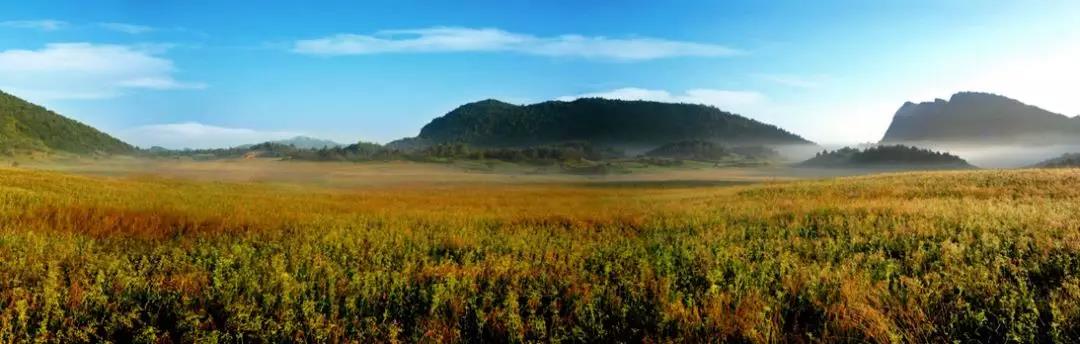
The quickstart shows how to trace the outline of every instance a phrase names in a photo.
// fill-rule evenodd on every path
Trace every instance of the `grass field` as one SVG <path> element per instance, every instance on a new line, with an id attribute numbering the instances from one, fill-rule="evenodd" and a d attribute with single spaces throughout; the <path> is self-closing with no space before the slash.
<path id="1" fill-rule="evenodd" d="M 768 172 L 685 172 L 678 178 L 649 177 L 600 179 L 433 171 L 426 167 L 377 165 L 304 173 L 308 165 L 298 164 L 285 171 L 196 164 L 123 173 L 74 168 L 59 172 L 3 168 L 0 177 L 0 342 L 442 342 L 455 341 L 670 342 L 1067 342 L 1080 340 L 1080 169 L 911 173 L 796 181 Z"/>

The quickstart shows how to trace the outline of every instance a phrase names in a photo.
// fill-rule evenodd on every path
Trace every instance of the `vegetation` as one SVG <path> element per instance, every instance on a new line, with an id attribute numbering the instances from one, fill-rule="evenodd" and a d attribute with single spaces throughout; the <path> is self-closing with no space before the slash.
<path id="1" fill-rule="evenodd" d="M 661 146 L 644 154 L 649 157 L 695 160 L 720 160 L 730 158 L 735 155 L 723 146 L 706 140 L 686 140 L 672 143 Z"/>
<path id="2" fill-rule="evenodd" d="M 329 140 L 315 138 L 304 136 L 297 136 L 292 138 L 272 141 L 269 142 L 282 145 L 289 146 L 300 149 L 316 149 L 333 148 L 343 146 L 342 144 Z"/>
<path id="3" fill-rule="evenodd" d="M 575 184 L 502 184 L 378 185 L 357 189 L 324 189 L 283 185 L 192 182 L 144 177 L 129 179 L 83 177 L 47 172 L 0 169 L 0 308 L 0 342 L 390 342 L 397 341 L 472 342 L 484 341 L 645 342 L 1071 342 L 1080 340 L 1080 231 L 1080 172 L 1070 169 L 920 173 L 732 187 L 619 185 L 599 188 Z"/>
<path id="4" fill-rule="evenodd" d="M 595 161 L 623 157 L 623 152 L 609 148 L 597 147 L 585 142 L 565 142 L 556 144 L 517 148 L 471 148 L 467 145 L 459 144 L 445 144 L 435 145 L 421 152 L 429 156 L 445 158 L 458 158 L 479 160 L 486 159 L 491 159 L 512 162 L 535 163 L 551 163 L 586 160 Z"/>
<path id="5" fill-rule="evenodd" d="M 705 140 L 685 140 L 663 145 L 644 154 L 649 157 L 694 160 L 711 161 L 734 159 L 767 160 L 771 160 L 779 157 L 779 153 L 771 148 L 760 146 L 743 146 L 730 148 L 714 142 Z"/>
<path id="6" fill-rule="evenodd" d="M 0 154 L 9 155 L 27 151 L 32 152 L 53 150 L 79 154 L 116 154 L 133 152 L 133 147 L 93 128 L 3 92 L 0 92 Z"/>
<path id="7" fill-rule="evenodd" d="M 384 160 L 396 157 L 398 153 L 385 149 L 376 143 L 360 142 L 345 146 L 338 146 L 318 148 L 298 147 L 292 144 L 286 144 L 275 142 L 266 142 L 258 144 L 237 146 L 231 148 L 209 149 L 195 149 L 173 150 L 155 147 L 140 152 L 143 156 L 158 158 L 188 158 L 199 160 L 231 159 L 246 158 L 275 158 L 320 161 L 361 161 Z"/>
<path id="8" fill-rule="evenodd" d="M 571 102 L 553 101 L 524 106 L 513 105 L 494 100 L 487 100 L 464 105 L 424 126 L 416 140 L 400 143 L 464 143 L 476 146 L 533 146 L 572 141 L 582 141 L 597 145 L 621 147 L 626 146 L 641 146 L 650 148 L 679 140 L 694 139 L 706 139 L 728 144 L 810 144 L 805 139 L 773 126 L 704 105 L 676 104 L 642 101 L 596 99 L 577 99 Z"/>
<path id="9" fill-rule="evenodd" d="M 803 167 L 821 167 L 832 168 L 836 167 L 849 168 L 916 168 L 920 169 L 933 168 L 974 168 L 969 164 L 959 157 L 943 152 L 936 152 L 931 150 L 900 145 L 873 146 L 862 150 L 847 147 L 834 151 L 826 150 L 799 165 Z"/>
<path id="10" fill-rule="evenodd" d="M 479 148 L 460 143 L 431 145 L 422 149 L 402 150 L 395 149 L 373 143 L 361 142 L 341 147 L 331 147 L 319 149 L 307 149 L 271 142 L 244 146 L 225 149 L 173 150 L 151 148 L 143 152 L 147 156 L 162 158 L 174 158 L 185 157 L 201 160 L 224 159 L 234 159 L 248 157 L 275 158 L 314 161 L 351 161 L 355 162 L 400 160 L 423 161 L 445 161 L 458 159 L 469 160 L 496 160 L 510 162 L 536 164 L 553 164 L 564 162 L 588 160 L 595 161 L 622 157 L 623 153 L 614 149 L 597 147 L 585 142 L 569 142 L 547 145 L 517 148 Z"/>
<path id="11" fill-rule="evenodd" d="M 149 149 L 140 151 L 141 155 L 146 157 L 167 158 L 179 158 L 184 157 L 199 160 L 230 159 L 249 157 L 268 157 L 285 158 L 296 152 L 304 150 L 292 146 L 268 142 L 258 144 L 238 146 L 230 148 L 193 149 L 172 150 L 154 146 Z"/>
<path id="12" fill-rule="evenodd" d="M 1068 153 L 1056 158 L 1051 159 L 1038 163 L 1033 167 L 1054 168 L 1080 167 L 1080 153 Z"/>

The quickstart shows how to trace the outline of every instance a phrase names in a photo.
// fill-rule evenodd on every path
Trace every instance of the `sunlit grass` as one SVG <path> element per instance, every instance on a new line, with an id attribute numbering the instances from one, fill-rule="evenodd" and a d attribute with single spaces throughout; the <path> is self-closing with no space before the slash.
<path id="1" fill-rule="evenodd" d="M 581 184 L 456 182 L 433 185 L 392 184 L 341 189 L 268 184 L 185 181 L 155 177 L 123 178 L 86 177 L 2 168 L 0 178 L 0 342 L 43 341 L 187 342 L 192 341 L 571 341 L 808 341 L 897 342 L 1078 340 L 1080 332 L 1080 170 L 1038 170 L 916 173 L 741 186 L 630 183 L 593 187 Z"/>

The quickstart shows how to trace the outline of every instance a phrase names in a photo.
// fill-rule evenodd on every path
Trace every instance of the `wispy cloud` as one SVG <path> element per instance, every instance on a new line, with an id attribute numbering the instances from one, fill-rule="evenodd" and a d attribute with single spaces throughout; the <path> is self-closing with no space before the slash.
<path id="1" fill-rule="evenodd" d="M 581 98 L 600 98 L 624 100 L 641 100 L 676 103 L 702 104 L 715 106 L 722 109 L 742 108 L 747 106 L 760 104 L 768 100 L 763 94 L 753 91 L 741 91 L 710 89 L 691 89 L 679 94 L 674 93 L 664 90 L 637 88 L 629 87 L 600 92 L 588 93 L 570 96 L 559 97 L 558 100 L 569 101 Z"/>
<path id="2" fill-rule="evenodd" d="M 786 74 L 757 74 L 753 76 L 760 80 L 789 87 L 807 89 L 812 89 L 820 87 L 825 83 L 828 78 L 827 76 L 819 75 L 809 76 Z"/>
<path id="3" fill-rule="evenodd" d="M 4 21 L 0 22 L 0 27 L 4 27 L 26 29 L 31 29 L 45 31 L 54 31 L 62 29 L 68 26 L 67 22 L 56 20 L 47 19 L 43 20 L 24 20 Z"/>
<path id="4" fill-rule="evenodd" d="M 502 52 L 509 52 L 545 56 L 560 56 L 631 61 L 690 56 L 703 57 L 721 57 L 742 54 L 742 51 L 718 44 L 678 41 L 644 37 L 614 38 L 600 36 L 566 35 L 543 37 L 491 28 L 435 27 L 429 28 L 402 30 L 386 30 L 367 35 L 357 34 L 340 34 L 327 37 L 295 41 L 291 50 L 296 53 L 316 55 L 360 55 L 394 53 Z"/>
<path id="5" fill-rule="evenodd" d="M 108 30 L 120 32 L 130 34 L 139 34 L 148 33 L 156 30 L 155 28 L 148 26 L 125 23 L 113 22 L 104 22 L 96 24 L 97 26 Z"/>
<path id="6" fill-rule="evenodd" d="M 10 50 L 0 51 L 0 87 L 34 100 L 57 99 L 91 99 L 115 97 L 130 89 L 147 89 L 160 90 L 205 88 L 206 84 L 178 81 L 173 76 L 176 70 L 172 61 L 157 55 L 158 51 L 141 49 L 137 46 L 83 43 L 52 43 L 39 50 Z"/>
<path id="7" fill-rule="evenodd" d="M 156 124 L 137 127 L 121 132 L 120 135 L 126 140 L 142 147 L 159 146 L 175 149 L 191 148 L 195 149 L 206 148 L 223 148 L 289 138 L 301 135 L 301 133 L 284 131 L 264 131 L 255 129 L 226 127 L 210 125 L 197 122 L 185 122 L 181 123 Z"/>

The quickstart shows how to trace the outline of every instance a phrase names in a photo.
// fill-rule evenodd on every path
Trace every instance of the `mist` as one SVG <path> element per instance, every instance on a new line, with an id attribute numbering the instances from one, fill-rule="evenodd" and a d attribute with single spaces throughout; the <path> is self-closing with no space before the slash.
<path id="1" fill-rule="evenodd" d="M 1080 152 L 1080 143 L 1038 145 L 1034 144 L 989 144 L 946 142 L 911 142 L 902 144 L 953 154 L 980 168 L 1019 168 L 1028 167 L 1050 159 L 1055 158 L 1067 153 L 1075 153 Z M 829 149 L 841 148 L 841 146 L 825 145 Z M 848 145 L 854 147 L 859 145 Z"/>

